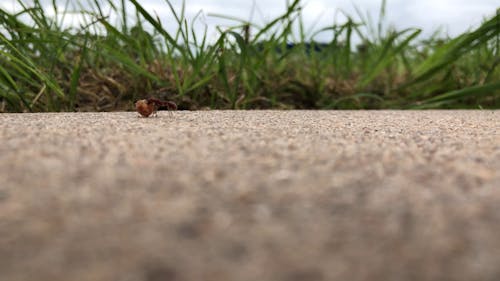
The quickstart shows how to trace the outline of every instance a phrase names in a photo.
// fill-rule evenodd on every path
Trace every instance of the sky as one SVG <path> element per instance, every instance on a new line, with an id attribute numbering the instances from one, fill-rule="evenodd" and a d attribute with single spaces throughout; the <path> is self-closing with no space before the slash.
<path id="1" fill-rule="evenodd" d="M 493 15 L 500 6 L 498 0 L 387 0 L 386 22 L 394 26 L 399 30 L 410 27 L 423 28 L 423 36 L 430 35 L 440 27 L 445 34 L 453 36 L 479 25 L 484 17 Z M 221 14 L 248 20 L 258 24 L 262 24 L 271 20 L 285 11 L 287 0 L 185 0 L 187 18 L 193 19 L 201 10 L 201 14 L 196 22 L 195 27 L 200 33 L 207 24 L 209 36 L 216 37 L 215 26 L 229 26 L 236 23 L 213 16 L 213 14 Z M 340 11 L 345 12 L 350 15 L 356 16 L 355 5 L 365 14 L 369 13 L 376 22 L 379 13 L 381 0 L 302 0 L 304 22 L 306 27 L 314 31 L 327 26 L 331 26 L 334 22 L 339 23 L 345 22 L 346 19 Z M 149 11 L 157 13 L 168 29 L 174 30 L 172 23 L 172 18 L 165 0 L 141 0 L 140 4 Z M 5 9 L 12 9 L 13 0 L 2 0 L 0 6 Z M 179 10 L 183 0 L 171 0 L 172 5 Z M 67 17 L 68 23 L 78 21 L 78 16 Z M 319 35 L 319 41 L 327 40 L 326 35 Z M 41 0 L 42 3 L 51 4 L 53 0 Z M 65 1 L 59 1 L 62 10 Z M 33 1 L 23 1 L 28 4 Z M 119 0 L 113 2 L 118 4 Z"/>
<path id="2" fill-rule="evenodd" d="M 399 28 L 412 27 L 434 30 L 440 26 L 445 27 L 450 34 L 455 35 L 466 30 L 471 26 L 479 25 L 483 17 L 494 14 L 496 9 L 500 7 L 500 3 L 496 0 L 387 0 L 387 19 Z M 286 0 L 186 0 L 186 7 L 189 13 L 194 14 L 201 10 L 207 13 L 215 13 L 231 15 L 245 19 L 249 19 L 253 4 L 261 11 L 254 12 L 253 19 L 258 22 L 262 17 L 270 19 L 284 12 Z M 368 12 L 375 17 L 379 13 L 381 1 L 375 0 L 304 0 L 304 18 L 310 24 L 319 20 L 318 26 L 326 26 L 331 24 L 336 13 L 340 9 L 351 15 L 356 15 L 354 4 L 364 12 Z M 162 0 L 140 1 L 146 6 L 161 6 Z M 172 1 L 177 6 L 183 1 Z"/>

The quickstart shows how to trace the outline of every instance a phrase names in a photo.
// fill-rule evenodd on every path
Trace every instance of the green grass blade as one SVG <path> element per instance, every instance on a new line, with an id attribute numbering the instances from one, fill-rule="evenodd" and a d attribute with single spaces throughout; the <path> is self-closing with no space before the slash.
<path id="1" fill-rule="evenodd" d="M 135 7 L 140 14 L 155 28 L 155 30 L 159 32 L 166 40 L 169 43 L 175 48 L 180 49 L 178 50 L 182 51 L 182 49 L 174 39 L 163 27 L 160 22 L 156 20 L 141 6 L 137 0 L 130 0 L 130 1 Z"/>
<path id="2" fill-rule="evenodd" d="M 470 87 L 463 89 L 453 91 L 439 95 L 429 99 L 423 101 L 419 103 L 419 105 L 412 107 L 416 109 L 431 108 L 438 106 L 441 106 L 448 103 L 455 102 L 460 99 L 471 97 L 476 97 L 488 95 L 494 96 L 498 97 L 500 93 L 500 82 L 496 82 L 494 83 L 490 83 L 485 85 Z"/>
<path id="3" fill-rule="evenodd" d="M 70 109 L 73 110 L 75 105 L 76 97 L 78 89 L 79 81 L 83 64 L 85 60 L 85 57 L 87 53 L 87 47 L 88 35 L 86 35 L 80 55 L 76 58 L 77 61 L 72 71 L 70 83 L 69 91 L 68 95 L 70 104 Z"/>
<path id="4" fill-rule="evenodd" d="M 300 0 L 294 0 L 291 5 L 289 5 L 287 10 L 286 13 L 279 17 L 275 19 L 269 23 L 261 29 L 259 31 L 255 36 L 252 42 L 255 43 L 259 41 L 261 36 L 262 36 L 272 28 L 278 23 L 283 20 L 287 19 L 294 13 L 298 10 L 300 2 Z"/>
<path id="5" fill-rule="evenodd" d="M 103 46 L 105 53 L 103 54 L 107 57 L 105 58 L 111 59 L 111 60 L 121 64 L 132 71 L 133 72 L 137 74 L 143 75 L 148 78 L 156 82 L 160 82 L 161 80 L 156 76 L 151 73 L 146 69 L 139 65 L 131 58 L 126 54 L 115 49 L 110 48 L 106 46 Z"/>
<path id="6" fill-rule="evenodd" d="M 53 78 L 44 73 L 38 69 L 34 62 L 29 58 L 23 54 L 14 46 L 0 33 L 0 41 L 4 43 L 15 55 L 10 54 L 5 52 L 0 49 L 0 53 L 1 53 L 13 62 L 14 62 L 31 73 L 39 79 L 55 92 L 60 98 L 64 98 L 65 96 L 61 89 L 53 79 Z"/>
<path id="7" fill-rule="evenodd" d="M 16 92 L 20 91 L 16 83 L 12 77 L 6 69 L 0 65 L 0 76 L 3 83 L 1 83 L 7 86 Z"/>
<path id="8" fill-rule="evenodd" d="M 360 81 L 358 87 L 362 88 L 370 83 L 388 66 L 393 63 L 396 58 L 421 32 L 421 30 L 406 29 L 390 36 L 383 46 L 383 49 L 380 54 L 374 65 L 372 65 L 368 71 Z M 406 37 L 403 41 L 396 46 L 393 46 L 395 40 L 399 37 L 410 31 L 414 31 Z"/>
<path id="9" fill-rule="evenodd" d="M 416 68 L 413 80 L 406 84 L 405 87 L 424 81 L 432 77 L 437 73 L 445 69 L 461 57 L 479 46 L 486 44 L 500 35 L 500 29 L 498 24 L 500 21 L 500 14 L 498 14 L 483 24 L 473 32 L 468 32 L 461 35 L 442 46 L 437 49 L 432 56 L 429 57 Z"/>

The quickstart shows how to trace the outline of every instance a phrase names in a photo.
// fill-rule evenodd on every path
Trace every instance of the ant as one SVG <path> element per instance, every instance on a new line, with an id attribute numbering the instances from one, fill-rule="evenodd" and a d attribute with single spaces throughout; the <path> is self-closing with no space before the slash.
<path id="1" fill-rule="evenodd" d="M 154 98 L 150 98 L 146 99 L 138 100 L 135 104 L 137 112 L 140 114 L 144 117 L 149 117 L 152 113 L 154 117 L 155 116 L 156 116 L 158 108 L 162 107 L 166 107 L 169 111 L 172 110 L 177 110 L 177 106 L 174 102 L 170 101 L 162 101 L 158 99 Z"/>

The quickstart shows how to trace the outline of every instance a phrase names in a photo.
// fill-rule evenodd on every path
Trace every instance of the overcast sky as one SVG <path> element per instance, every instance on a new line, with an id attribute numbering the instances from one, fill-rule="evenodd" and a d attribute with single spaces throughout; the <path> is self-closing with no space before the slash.
<path id="1" fill-rule="evenodd" d="M 472 25 L 478 25 L 484 16 L 492 15 L 500 5 L 498 0 L 387 0 L 387 19 L 398 27 L 417 27 L 432 30 L 440 26 L 444 27 L 453 35 L 464 31 Z M 194 14 L 201 10 L 207 13 L 217 13 L 231 15 L 248 19 L 254 3 L 258 8 L 253 16 L 253 21 L 260 21 L 262 17 L 270 19 L 284 11 L 287 0 L 186 0 L 186 7 L 189 13 Z M 307 22 L 311 23 L 319 19 L 319 27 L 331 24 L 338 9 L 345 11 L 349 14 L 355 15 L 354 5 L 358 6 L 363 12 L 368 12 L 375 17 L 379 12 L 381 1 L 377 0 L 303 0 L 304 15 Z M 163 0 L 140 1 L 146 6 L 157 10 L 161 9 Z M 170 2 L 179 5 L 182 1 L 174 1 Z"/>
<path id="2" fill-rule="evenodd" d="M 480 23 L 484 17 L 493 15 L 496 9 L 500 7 L 498 0 L 387 0 L 387 22 L 392 24 L 398 29 L 410 27 L 422 28 L 426 35 L 432 34 L 437 28 L 442 27 L 447 34 L 456 35 Z M 258 23 L 269 21 L 285 11 L 286 0 L 186 0 L 186 10 L 188 18 L 196 15 L 199 11 L 203 11 L 204 17 L 198 21 L 197 27 L 200 31 L 205 23 L 209 26 L 209 33 L 215 33 L 214 27 L 218 25 L 230 26 L 233 22 L 210 16 L 215 13 L 236 17 Z M 375 21 L 379 12 L 381 0 L 302 0 L 304 20 L 306 26 L 311 27 L 315 30 L 331 25 L 336 20 L 339 24 L 346 20 L 339 11 L 345 11 L 348 15 L 356 16 L 354 4 L 364 13 L 370 13 Z M 163 19 L 167 28 L 172 21 L 168 7 L 164 0 L 145 0 L 139 1 L 148 11 L 154 11 Z M 0 5 L 7 9 L 15 0 L 2 0 Z M 173 5 L 180 8 L 182 0 L 170 0 Z M 42 2 L 49 4 L 53 0 L 43 0 Z M 67 1 L 58 1 L 62 6 Z M 28 4 L 32 1 L 24 1 Z M 118 4 L 119 0 L 113 2 Z"/>

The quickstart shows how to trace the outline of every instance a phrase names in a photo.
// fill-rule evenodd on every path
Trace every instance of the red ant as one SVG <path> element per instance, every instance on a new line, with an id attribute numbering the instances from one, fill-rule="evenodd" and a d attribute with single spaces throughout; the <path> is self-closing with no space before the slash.
<path id="1" fill-rule="evenodd" d="M 172 110 L 177 110 L 177 106 L 174 102 L 170 101 L 162 101 L 158 99 L 154 98 L 147 98 L 149 99 L 138 100 L 135 104 L 137 112 L 143 116 L 144 117 L 149 117 L 152 113 L 155 117 L 157 112 L 158 108 L 162 107 L 166 107 L 169 111 Z"/>

